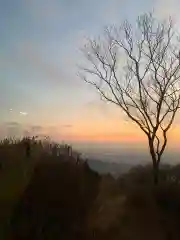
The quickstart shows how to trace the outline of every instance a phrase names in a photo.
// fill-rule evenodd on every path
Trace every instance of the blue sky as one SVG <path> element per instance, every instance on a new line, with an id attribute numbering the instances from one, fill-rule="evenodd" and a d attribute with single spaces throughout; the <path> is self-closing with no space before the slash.
<path id="1" fill-rule="evenodd" d="M 5 134 L 7 129 L 13 130 L 18 133 L 26 128 L 30 131 L 36 127 L 39 131 L 43 131 L 57 138 L 70 138 L 73 134 L 73 139 L 78 138 L 80 132 L 92 129 L 96 122 L 101 125 L 101 121 L 106 122 L 98 133 L 104 134 L 114 119 L 118 122 L 119 114 L 115 109 L 103 105 L 100 101 L 98 95 L 77 76 L 77 69 L 76 64 L 82 61 L 79 49 L 83 44 L 83 40 L 85 36 L 96 36 L 103 30 L 104 25 L 117 24 L 126 18 L 133 22 L 136 17 L 143 12 L 150 11 L 154 8 L 160 13 L 164 14 L 164 7 L 172 6 L 172 12 L 177 8 L 176 1 L 160 0 L 151 0 L 147 1 L 141 0 L 92 0 L 90 1 L 82 0 L 0 0 L 0 107 L 1 113 L 0 118 L 1 134 Z M 26 111 L 27 115 L 19 114 Z"/>

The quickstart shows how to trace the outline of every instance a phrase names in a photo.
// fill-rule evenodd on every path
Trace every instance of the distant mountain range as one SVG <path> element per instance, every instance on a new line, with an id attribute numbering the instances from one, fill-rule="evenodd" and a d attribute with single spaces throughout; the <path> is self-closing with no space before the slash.
<path id="1" fill-rule="evenodd" d="M 93 170 L 101 174 L 106 174 L 110 173 L 111 174 L 115 177 L 117 177 L 121 175 L 126 173 L 132 168 L 139 165 L 143 166 L 146 165 L 150 165 L 151 167 L 151 161 L 147 162 L 142 162 L 138 164 L 130 163 L 118 162 L 102 161 L 98 159 L 91 159 L 87 160 L 89 167 Z M 160 167 L 161 169 L 166 168 L 170 166 L 172 166 L 175 164 L 171 161 L 172 159 L 173 158 L 168 158 L 170 159 L 169 163 L 168 161 L 163 161 L 161 162 Z M 178 160 L 177 162 L 176 160 L 176 164 L 179 164 Z"/>
<path id="2" fill-rule="evenodd" d="M 133 165 L 126 163 L 121 163 L 109 162 L 93 159 L 87 161 L 90 168 L 95 171 L 101 174 L 105 174 L 109 173 L 116 177 L 118 177 L 118 176 L 128 172 L 133 166 Z"/>

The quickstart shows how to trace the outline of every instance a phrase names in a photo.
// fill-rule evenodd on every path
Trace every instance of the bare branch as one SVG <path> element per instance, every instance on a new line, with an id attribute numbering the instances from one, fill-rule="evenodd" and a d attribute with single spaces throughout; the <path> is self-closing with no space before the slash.
<path id="1" fill-rule="evenodd" d="M 167 133 L 172 125 L 176 114 L 180 107 L 180 57 L 179 46 L 171 19 L 164 22 L 160 22 L 154 18 L 151 13 L 138 17 L 137 22 L 137 27 L 135 30 L 130 23 L 126 21 L 118 28 L 113 26 L 105 29 L 105 36 L 96 40 L 89 40 L 83 51 L 89 64 L 82 69 L 85 75 L 84 80 L 94 86 L 95 88 L 105 100 L 114 104 L 122 109 L 133 122 L 135 122 L 146 135 L 148 139 L 149 147 L 154 166 L 158 165 L 166 147 L 167 143 Z"/>

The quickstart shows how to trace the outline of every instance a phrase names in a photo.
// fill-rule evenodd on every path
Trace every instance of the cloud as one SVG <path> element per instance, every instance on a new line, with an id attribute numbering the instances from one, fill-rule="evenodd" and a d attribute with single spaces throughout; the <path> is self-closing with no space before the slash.
<path id="1" fill-rule="evenodd" d="M 65 76 L 62 69 L 61 64 L 56 64 L 51 60 L 55 57 L 56 57 L 52 51 L 50 54 L 46 52 L 46 48 L 45 43 L 40 45 L 38 42 L 29 41 L 28 39 L 23 39 L 22 41 L 16 42 L 16 46 L 13 51 L 13 52 L 5 55 L 7 56 L 0 57 L 0 63 L 2 60 L 2 68 L 0 67 L 3 71 L 3 69 L 7 69 L 8 70 L 10 66 L 13 72 L 14 71 L 16 70 L 20 71 L 21 76 L 23 74 L 27 75 L 27 77 L 29 77 L 29 73 L 31 73 L 31 78 L 33 82 L 33 78 L 37 79 L 42 79 L 47 82 L 52 83 L 62 83 L 62 80 L 65 79 L 63 82 L 65 83 L 67 82 L 65 78 Z M 61 57 L 59 55 L 59 61 Z"/>
<path id="2" fill-rule="evenodd" d="M 21 113 L 19 114 L 25 116 L 29 114 L 26 112 L 19 112 Z"/>
<path id="3" fill-rule="evenodd" d="M 179 0 L 156 0 L 154 8 L 154 11 L 157 16 L 162 19 L 166 18 L 170 16 L 171 16 L 174 21 L 177 22 L 180 20 L 179 13 L 180 4 Z"/>
<path id="4" fill-rule="evenodd" d="M 30 69 L 33 74 L 35 74 L 35 76 L 39 76 L 45 80 L 49 80 L 49 83 L 64 83 L 68 82 L 62 80 L 66 77 L 63 75 L 63 71 L 62 71 L 60 66 L 55 66 L 55 65 L 52 61 L 48 61 L 47 59 L 47 55 L 46 54 L 41 52 L 39 48 L 38 43 L 32 43 L 28 41 L 24 40 L 23 42 L 19 43 L 17 47 L 16 54 L 15 54 L 18 60 L 18 64 L 23 63 L 21 64 L 26 63 L 25 70 L 25 74 L 26 72 L 26 68 Z M 49 59 L 51 59 L 51 56 L 48 56 Z"/>
<path id="5" fill-rule="evenodd" d="M 45 134 L 47 135 L 52 133 L 48 127 L 39 125 L 34 125 L 22 124 L 18 122 L 5 122 L 0 125 L 0 136 L 1 138 L 8 137 L 14 137 L 14 136 L 18 138 L 19 137 L 27 136 L 32 136 L 36 135 Z"/>
<path id="6" fill-rule="evenodd" d="M 61 126 L 64 128 L 72 128 L 74 126 L 70 124 L 66 124 Z"/>
<path id="7" fill-rule="evenodd" d="M 7 122 L 3 124 L 7 127 L 21 127 L 21 124 L 17 122 Z"/>
<path id="8" fill-rule="evenodd" d="M 12 137 L 16 136 L 17 137 L 21 137 L 19 136 L 23 133 L 22 132 L 23 129 L 21 124 L 17 122 L 4 122 L 6 123 L 2 123 L 0 127 L 1 129 L 0 133 L 1 137 L 1 138 L 8 137 Z"/>
<path id="9" fill-rule="evenodd" d="M 94 0 L 92 2 L 80 0 L 74 2 L 72 1 L 44 0 L 26 0 L 22 1 L 24 13 L 27 17 L 26 17 L 30 24 L 30 32 L 33 27 L 33 35 L 31 32 L 19 42 L 18 46 L 15 46 L 16 52 L 11 55 L 5 64 L 9 69 L 9 61 L 15 70 L 20 69 L 20 74 L 25 74 L 25 77 L 29 78 L 29 74 L 27 75 L 30 71 L 32 81 L 36 80 L 46 82 L 52 86 L 53 84 L 66 86 L 73 83 L 71 82 L 78 78 L 75 76 L 77 71 L 76 66 L 79 56 L 76 51 L 79 46 L 78 42 L 82 42 L 82 37 L 85 32 L 89 36 L 97 25 L 103 26 L 104 25 L 113 19 L 119 19 L 119 7 L 124 0 L 119 1 L 117 0 L 109 0 L 97 2 Z M 34 22 L 28 20 L 33 17 Z M 92 10 L 95 16 L 92 19 Z M 76 81 L 75 88 L 79 82 L 80 82 Z M 15 55 L 14 59 L 10 58 Z"/>
<path id="10" fill-rule="evenodd" d="M 31 132 L 36 132 L 34 133 L 42 132 L 43 131 L 43 127 L 39 125 L 32 125 L 34 126 L 30 126 L 30 128 Z"/>
<path id="11" fill-rule="evenodd" d="M 122 7 L 122 3 L 125 3 L 125 0 L 102 0 L 97 2 L 96 0 L 89 1 L 87 0 L 65 1 L 51 0 L 50 0 L 27 0 L 23 1 L 23 3 L 26 8 L 31 15 L 31 16 L 35 21 L 50 22 L 54 22 L 58 21 L 65 20 L 64 18 L 74 19 L 74 20 L 78 17 L 84 16 L 93 12 L 94 16 L 95 17 L 102 21 L 111 21 L 117 16 L 119 16 L 119 9 L 121 5 Z M 63 22 L 64 25 L 64 21 Z"/>
<path id="12" fill-rule="evenodd" d="M 30 14 L 33 20 L 37 22 L 38 21 L 36 20 L 41 21 L 42 24 L 49 22 L 56 21 L 61 18 L 59 17 L 64 14 L 61 7 L 59 6 L 61 6 L 58 1 L 54 0 L 24 0 L 23 3 L 25 7 Z"/>

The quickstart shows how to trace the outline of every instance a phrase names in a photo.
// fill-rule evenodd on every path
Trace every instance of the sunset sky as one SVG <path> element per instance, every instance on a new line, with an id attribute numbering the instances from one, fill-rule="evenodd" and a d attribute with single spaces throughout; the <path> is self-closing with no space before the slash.
<path id="1" fill-rule="evenodd" d="M 85 36 L 95 36 L 100 33 L 105 25 L 120 23 L 124 19 L 128 18 L 131 22 L 140 14 L 154 9 L 158 16 L 172 15 L 178 20 L 180 5 L 180 1 L 166 0 L 75 0 L 0 0 L 0 114 L 0 136 L 11 135 L 20 135 L 28 132 L 38 134 L 46 134 L 57 140 L 104 142 L 105 141 L 143 144 L 145 140 L 144 136 L 135 125 L 131 124 L 119 109 L 109 104 L 107 105 L 101 101 L 93 88 L 85 84 L 77 75 L 77 64 L 83 60 L 79 49 L 83 44 Z M 180 139 L 180 128 L 177 120 L 171 133 L 171 141 L 177 143 Z"/>

